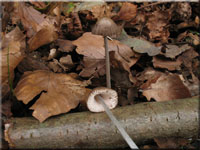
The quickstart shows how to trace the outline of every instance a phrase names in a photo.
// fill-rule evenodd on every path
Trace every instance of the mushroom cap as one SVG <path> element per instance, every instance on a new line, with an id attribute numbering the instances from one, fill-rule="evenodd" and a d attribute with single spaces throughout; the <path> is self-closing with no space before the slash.
<path id="1" fill-rule="evenodd" d="M 108 36 L 112 38 L 116 38 L 119 37 L 120 33 L 121 35 L 121 28 L 117 26 L 117 24 L 111 19 L 106 17 L 102 17 L 104 18 L 99 19 L 95 25 L 92 30 L 92 33 L 97 35 Z"/>
<path id="2" fill-rule="evenodd" d="M 99 95 L 103 98 L 105 103 L 108 107 L 110 109 L 112 109 L 116 107 L 118 103 L 118 96 L 116 91 L 112 89 L 104 87 L 100 87 L 93 89 L 93 91 L 89 94 L 87 102 L 87 106 L 90 111 L 93 112 L 102 112 L 106 110 L 104 108 L 100 101 L 96 100 L 95 96 Z"/>

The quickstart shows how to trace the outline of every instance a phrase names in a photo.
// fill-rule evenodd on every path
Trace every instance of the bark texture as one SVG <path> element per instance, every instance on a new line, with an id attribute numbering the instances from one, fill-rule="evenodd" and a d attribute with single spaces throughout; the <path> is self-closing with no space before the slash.
<path id="1" fill-rule="evenodd" d="M 6 125 L 5 134 L 6 139 L 9 143 L 10 147 L 17 148 L 122 148 L 128 146 L 116 128 L 111 122 L 105 113 L 100 113 L 82 112 L 80 113 L 74 113 L 62 115 L 48 119 L 43 123 L 39 123 L 39 121 L 33 118 L 11 118 Z M 144 141 L 158 137 L 180 137 L 189 138 L 198 136 L 199 118 L 199 106 L 198 108 L 199 98 L 192 98 L 190 99 L 185 99 L 163 102 L 157 102 L 141 103 L 136 105 L 116 108 L 112 112 L 121 123 L 125 129 L 136 143 L 139 144 Z"/>

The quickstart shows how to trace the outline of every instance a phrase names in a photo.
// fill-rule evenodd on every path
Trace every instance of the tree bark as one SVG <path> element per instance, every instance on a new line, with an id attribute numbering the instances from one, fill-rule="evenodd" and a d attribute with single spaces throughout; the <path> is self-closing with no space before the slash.
<path id="1" fill-rule="evenodd" d="M 11 118 L 5 126 L 5 135 L 6 139 L 9 143 L 10 147 L 15 148 L 87 148 L 122 148 L 128 146 L 116 128 L 111 122 L 105 113 L 100 113 L 83 112 L 79 113 L 66 114 L 50 118 L 43 123 L 39 123 L 39 121 L 33 118 Z M 199 118 L 198 109 L 199 98 L 188 98 L 190 99 L 185 99 L 162 102 L 154 102 L 142 103 L 131 106 L 120 107 L 112 110 L 113 113 L 123 126 L 128 133 L 137 144 L 139 144 L 145 141 L 158 137 L 173 137 L 194 138 L 198 136 Z"/>

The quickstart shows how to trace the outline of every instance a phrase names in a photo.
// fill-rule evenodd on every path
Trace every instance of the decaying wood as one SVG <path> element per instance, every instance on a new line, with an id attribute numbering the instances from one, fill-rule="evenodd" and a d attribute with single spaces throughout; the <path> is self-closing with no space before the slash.
<path id="1" fill-rule="evenodd" d="M 33 118 L 11 118 L 6 125 L 5 135 L 6 139 L 9 143 L 10 147 L 17 148 L 111 148 L 118 148 L 127 147 L 126 143 L 121 136 L 118 131 L 108 118 L 105 113 L 100 113 L 83 112 L 77 113 L 66 114 L 51 118 L 42 123 Z M 113 113 L 121 123 L 129 134 L 137 144 L 156 137 L 180 137 L 189 138 L 198 136 L 199 119 L 198 108 L 199 98 L 191 98 L 189 99 L 185 99 L 163 102 L 154 102 L 135 104 L 137 105 L 117 108 L 112 111 Z"/>

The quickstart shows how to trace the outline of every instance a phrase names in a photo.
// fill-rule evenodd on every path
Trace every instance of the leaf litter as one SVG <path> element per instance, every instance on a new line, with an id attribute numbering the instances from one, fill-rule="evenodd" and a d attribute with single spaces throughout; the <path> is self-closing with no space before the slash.
<path id="1" fill-rule="evenodd" d="M 104 41 L 102 36 L 91 34 L 92 28 L 99 19 L 105 16 L 114 20 L 122 30 L 120 37 L 117 39 L 111 39 L 108 43 L 111 65 L 111 77 L 113 89 L 117 90 L 120 100 L 120 106 L 131 105 L 142 102 L 155 101 L 165 101 L 184 98 L 199 95 L 199 80 L 200 72 L 199 53 L 198 49 L 199 45 L 199 23 L 198 8 L 195 3 L 142 3 L 120 2 L 113 3 L 99 2 L 68 3 L 68 2 L 47 4 L 42 2 L 34 2 L 19 3 L 15 2 L 11 5 L 2 4 L 5 6 L 3 18 L 2 45 L 2 77 L 3 101 L 9 101 L 5 105 L 4 115 L 11 116 L 10 111 L 10 102 L 8 96 L 10 88 L 8 77 L 8 66 L 10 71 L 10 78 L 14 83 L 14 89 L 17 99 L 27 104 L 40 94 L 41 94 L 35 103 L 30 109 L 34 110 L 32 115 L 41 122 L 52 116 L 68 112 L 72 109 L 84 106 L 87 96 L 93 88 L 100 86 L 105 86 L 105 58 Z M 173 145 L 174 140 L 167 139 L 168 143 L 164 145 L 162 139 L 154 139 L 158 147 L 163 147 L 167 148 Z M 184 141 L 178 140 L 181 142 L 173 147 L 179 147 Z M 7 64 L 8 58 L 8 46 L 9 48 L 9 65 Z M 90 87 L 87 81 L 91 79 Z M 51 52 L 55 49 L 55 55 Z"/>

